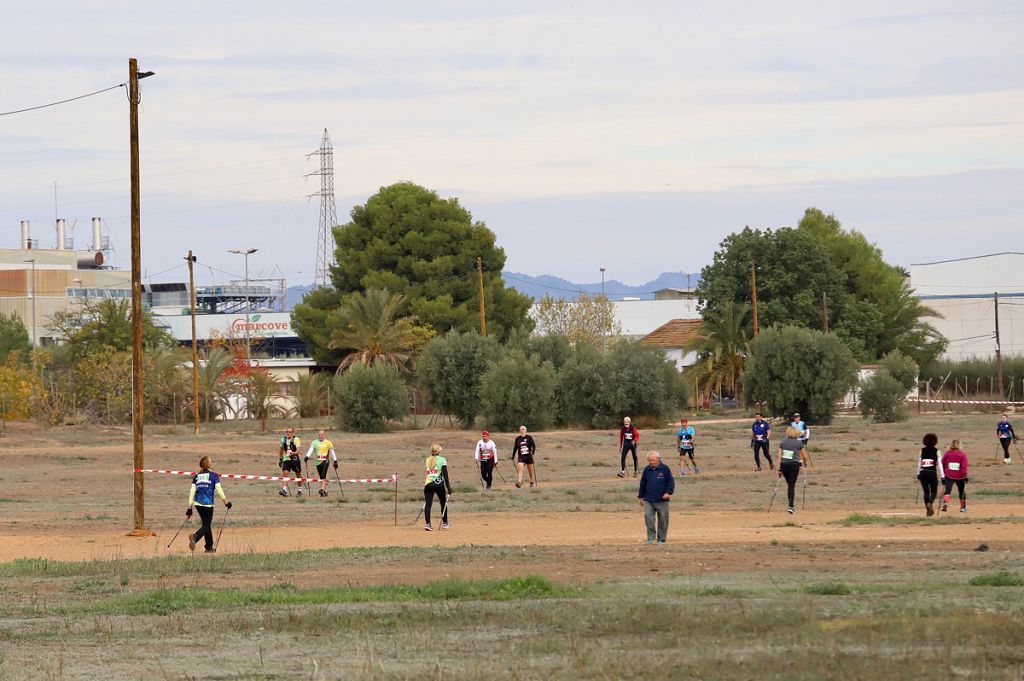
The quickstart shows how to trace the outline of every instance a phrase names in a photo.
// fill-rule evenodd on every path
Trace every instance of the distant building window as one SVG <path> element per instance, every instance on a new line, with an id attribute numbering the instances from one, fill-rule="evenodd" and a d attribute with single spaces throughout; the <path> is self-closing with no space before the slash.
<path id="1" fill-rule="evenodd" d="M 281 382 L 276 385 L 276 393 L 278 396 L 289 397 L 293 397 L 297 395 L 297 382 Z"/>

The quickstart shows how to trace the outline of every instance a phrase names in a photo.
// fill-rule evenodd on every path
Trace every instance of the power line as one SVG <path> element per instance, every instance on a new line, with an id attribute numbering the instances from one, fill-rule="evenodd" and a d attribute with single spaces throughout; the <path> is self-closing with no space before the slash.
<path id="1" fill-rule="evenodd" d="M 41 105 L 10 111 L 0 112 L 0 116 L 7 116 L 47 108 L 75 101 L 94 96 L 117 88 L 126 87 L 126 83 L 122 83 L 93 92 L 62 100 Z"/>

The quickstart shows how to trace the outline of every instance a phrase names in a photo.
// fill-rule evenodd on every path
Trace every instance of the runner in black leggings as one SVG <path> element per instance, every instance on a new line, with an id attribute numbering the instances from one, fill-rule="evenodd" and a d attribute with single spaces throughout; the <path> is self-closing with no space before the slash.
<path id="1" fill-rule="evenodd" d="M 922 488 L 927 517 L 934 515 L 934 502 L 937 496 L 939 479 L 945 477 L 942 472 L 941 453 L 936 447 L 938 440 L 937 435 L 928 432 L 923 438 L 922 442 L 923 446 L 920 453 L 917 469 L 917 478 Z"/>
<path id="2" fill-rule="evenodd" d="M 778 477 L 784 477 L 787 483 L 788 512 L 792 514 L 795 512 L 794 504 L 795 500 L 795 489 L 801 466 L 810 465 L 803 442 L 799 438 L 801 430 L 791 425 L 786 431 L 786 438 L 781 442 L 778 450 L 780 463 Z"/>
<path id="3" fill-rule="evenodd" d="M 449 529 L 447 504 L 452 492 L 449 477 L 446 458 L 441 455 L 442 448 L 437 442 L 431 446 L 431 454 L 426 460 L 426 477 L 424 489 L 424 506 L 425 530 L 429 531 L 433 530 L 431 522 L 431 514 L 433 498 L 436 495 L 441 506 L 442 512 L 442 529 Z"/>

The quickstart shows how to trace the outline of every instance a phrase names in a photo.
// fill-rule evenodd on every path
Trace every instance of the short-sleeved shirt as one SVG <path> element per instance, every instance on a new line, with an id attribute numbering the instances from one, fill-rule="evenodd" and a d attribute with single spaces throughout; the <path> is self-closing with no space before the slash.
<path id="1" fill-rule="evenodd" d="M 443 484 L 442 470 L 446 465 L 447 462 L 444 456 L 436 455 L 427 458 L 425 462 L 426 470 L 426 474 L 425 485 L 434 484 Z"/>
<path id="2" fill-rule="evenodd" d="M 325 440 L 315 439 L 311 443 L 316 459 L 319 462 L 327 461 L 330 452 L 334 449 L 333 444 L 330 440 L 324 439 Z"/>
<path id="3" fill-rule="evenodd" d="M 766 441 L 768 438 L 770 430 L 770 424 L 764 420 L 756 421 L 752 424 L 752 431 L 755 441 Z"/>
<path id="4" fill-rule="evenodd" d="M 301 439 L 297 436 L 292 436 L 290 439 L 286 436 L 282 436 L 280 443 L 282 461 L 287 461 L 293 456 L 297 456 L 299 448 L 301 447 Z"/>
<path id="5" fill-rule="evenodd" d="M 804 449 L 805 445 L 801 440 L 787 437 L 780 442 L 781 460 L 784 463 L 788 461 L 802 461 L 800 454 L 800 450 Z"/>
<path id="6" fill-rule="evenodd" d="M 686 426 L 688 427 L 678 429 L 677 437 L 681 439 L 680 446 L 681 449 L 692 449 L 693 447 L 692 440 L 695 434 L 695 429 L 691 426 Z"/>
<path id="7" fill-rule="evenodd" d="M 1009 422 L 999 422 L 997 426 L 998 437 L 1001 439 L 1012 438 L 1014 434 L 1012 426 Z"/>
<path id="8" fill-rule="evenodd" d="M 195 505 L 202 506 L 213 506 L 217 487 L 220 483 L 220 476 L 215 472 L 207 470 L 197 473 L 194 477 L 192 483 L 196 488 L 194 500 Z"/>

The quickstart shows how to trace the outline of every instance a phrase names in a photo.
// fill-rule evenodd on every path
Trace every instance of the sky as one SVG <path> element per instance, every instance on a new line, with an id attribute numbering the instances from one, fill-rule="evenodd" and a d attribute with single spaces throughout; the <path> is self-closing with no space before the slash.
<path id="1" fill-rule="evenodd" d="M 829 212 L 879 245 L 890 262 L 902 265 L 1020 249 L 1024 191 L 1024 4 L 1013 1 L 708 2 L 683 0 L 620 2 L 398 0 L 310 2 L 8 2 L 0 32 L 0 113 L 55 101 L 123 83 L 129 56 L 157 75 L 141 82 L 142 256 L 148 280 L 182 281 L 189 248 L 199 257 L 198 281 L 212 283 L 241 277 L 244 263 L 227 249 L 259 248 L 250 259 L 251 277 L 286 277 L 290 285 L 312 282 L 319 213 L 316 151 L 325 127 L 333 140 L 338 221 L 383 186 L 409 180 L 456 198 L 495 233 L 512 272 L 558 275 L 578 282 L 598 281 L 603 266 L 609 278 L 637 285 L 665 271 L 698 272 L 727 234 L 745 227 L 792 227 L 809 205 Z M 29 220 L 43 247 L 53 246 L 55 217 L 67 218 L 78 246 L 89 242 L 89 218 L 103 217 L 121 267 L 129 266 L 128 105 L 122 88 L 40 111 L 0 117 L 0 247 L 17 247 L 20 220 Z"/>

